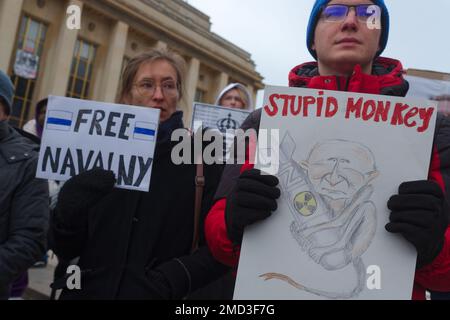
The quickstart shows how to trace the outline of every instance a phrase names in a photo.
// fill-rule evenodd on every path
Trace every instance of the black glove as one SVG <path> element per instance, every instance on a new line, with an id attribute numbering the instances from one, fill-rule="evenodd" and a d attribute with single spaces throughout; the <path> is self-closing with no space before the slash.
<path id="1" fill-rule="evenodd" d="M 417 264 L 418 269 L 432 262 L 440 252 L 442 248 L 444 240 L 444 235 L 449 223 L 449 207 L 441 189 L 435 182 L 425 180 L 402 183 L 399 188 L 399 194 L 391 197 L 388 202 L 388 208 L 392 211 L 390 215 L 390 222 L 385 227 L 387 231 L 394 233 L 400 233 L 410 242 L 414 245 L 418 253 Z"/>
<path id="2" fill-rule="evenodd" d="M 158 295 L 158 298 L 162 300 L 166 300 L 173 299 L 172 294 L 172 289 L 170 283 L 166 278 L 162 272 L 155 270 L 151 270 L 147 271 L 146 276 L 149 282 L 149 285 L 154 293 Z"/>
<path id="3" fill-rule="evenodd" d="M 277 177 L 270 175 L 261 175 L 260 170 L 252 169 L 242 173 L 238 179 L 236 185 L 231 193 L 228 197 L 225 212 L 225 219 L 228 237 L 234 243 L 239 245 L 242 241 L 243 231 L 246 226 L 269 217 L 271 213 L 277 209 L 277 204 L 276 200 L 280 195 L 280 190 L 277 186 L 279 182 Z"/>
<path id="4" fill-rule="evenodd" d="M 64 225 L 70 226 L 76 228 L 83 227 L 86 223 L 88 210 L 98 202 L 102 198 L 106 195 L 111 192 L 114 187 L 115 181 L 114 173 L 112 171 L 108 171 L 101 169 L 95 169 L 81 173 L 73 177 L 66 182 L 61 189 L 58 196 L 58 201 L 56 207 L 56 211 Z"/>

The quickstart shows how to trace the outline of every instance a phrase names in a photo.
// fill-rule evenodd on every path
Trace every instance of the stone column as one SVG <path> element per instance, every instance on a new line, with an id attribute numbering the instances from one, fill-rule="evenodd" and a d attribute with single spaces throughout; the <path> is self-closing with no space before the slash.
<path id="1" fill-rule="evenodd" d="M 78 34 L 78 29 L 71 30 L 66 27 L 66 19 L 61 19 L 61 24 L 58 28 L 59 32 L 56 36 L 55 42 L 52 53 L 49 57 L 51 62 L 47 64 L 47 66 L 43 76 L 43 82 L 39 96 L 41 97 L 51 95 L 65 96 L 67 89 L 70 74 L 70 70 L 75 46 Z M 71 5 L 78 5 L 82 11 L 83 6 L 83 2 L 79 0 L 68 0 L 65 8 Z M 67 15 L 65 11 L 63 15 Z"/>
<path id="2" fill-rule="evenodd" d="M 109 41 L 109 46 L 105 62 L 105 66 L 103 71 L 102 80 L 98 96 L 98 100 L 108 102 L 114 102 L 117 94 L 122 68 L 124 53 L 125 53 L 128 30 L 129 26 L 121 21 L 117 21 L 111 33 Z"/>
<path id="3" fill-rule="evenodd" d="M 213 103 L 214 103 L 221 91 L 227 86 L 229 79 L 229 75 L 223 72 L 220 72 L 216 78 L 215 84 L 216 82 L 216 87 L 214 91 Z"/>
<path id="4" fill-rule="evenodd" d="M 192 107 L 195 97 L 195 96 L 199 74 L 200 66 L 200 61 L 195 58 L 191 58 L 188 64 L 188 68 L 185 80 L 184 97 L 180 103 L 180 107 L 184 114 L 183 120 L 187 128 L 190 124 L 192 113 Z"/>
<path id="5" fill-rule="evenodd" d="M 18 30 L 18 28 L 20 21 L 23 0 L 1 0 L 0 3 L 0 70 L 2 70 L 6 73 L 8 72 L 9 66 L 13 55 L 16 55 L 13 52 Z"/>

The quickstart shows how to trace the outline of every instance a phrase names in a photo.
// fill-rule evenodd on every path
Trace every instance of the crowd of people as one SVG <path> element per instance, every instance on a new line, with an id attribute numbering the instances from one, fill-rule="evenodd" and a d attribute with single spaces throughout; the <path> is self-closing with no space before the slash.
<path id="1" fill-rule="evenodd" d="M 249 225 L 267 218 L 276 210 L 280 192 L 277 176 L 263 175 L 248 162 L 242 165 L 207 164 L 175 165 L 171 160 L 171 151 L 176 143 L 169 138 L 174 130 L 184 128 L 182 112 L 177 109 L 185 87 L 185 62 L 178 54 L 165 50 L 151 50 L 130 60 L 123 71 L 118 103 L 160 109 L 160 118 L 149 193 L 114 188 L 115 178 L 112 172 L 101 169 L 92 169 L 72 177 L 63 184 L 36 178 L 39 143 L 44 127 L 46 98 L 37 104 L 35 118 L 24 127 L 27 133 L 8 124 L 15 88 L 5 72 L 0 72 L 0 300 L 16 296 L 14 286 L 32 265 L 44 258 L 49 248 L 66 267 L 75 261 L 81 270 L 82 290 L 70 290 L 65 287 L 65 272 L 59 272 L 52 288 L 62 290 L 60 299 L 231 299 L 244 229 Z M 388 43 L 390 16 L 384 0 L 316 0 L 312 9 L 307 29 L 307 48 L 315 60 L 295 66 L 288 74 L 289 86 L 405 97 L 409 85 L 403 78 L 403 68 L 400 61 L 380 56 Z M 400 234 L 416 248 L 418 256 L 412 299 L 425 299 L 425 291 L 433 291 L 438 298 L 450 291 L 450 230 L 449 226 L 450 158 L 450 123 L 446 117 L 438 115 L 428 180 L 402 183 L 387 204 L 391 212 L 386 231 Z M 253 99 L 244 85 L 232 82 L 219 95 L 215 104 L 232 108 L 254 110 Z M 241 128 L 258 130 L 262 109 L 257 109 L 250 114 Z M 381 14 L 381 28 L 368 28 L 369 6 L 376 6 Z"/>

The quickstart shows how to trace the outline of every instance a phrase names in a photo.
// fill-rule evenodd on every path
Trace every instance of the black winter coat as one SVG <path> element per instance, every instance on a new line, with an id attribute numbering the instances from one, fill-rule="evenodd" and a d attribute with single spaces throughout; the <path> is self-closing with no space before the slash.
<path id="1" fill-rule="evenodd" d="M 214 260 L 205 243 L 203 232 L 203 221 L 210 207 L 222 170 L 222 165 L 204 165 L 206 183 L 203 196 L 200 224 L 201 239 L 199 249 L 191 255 L 190 250 L 193 236 L 196 165 L 174 165 L 171 160 L 171 150 L 177 143 L 167 139 L 172 129 L 182 128 L 181 113 L 176 112 L 171 118 L 172 126 L 170 132 L 162 132 L 160 127 L 153 165 L 149 192 L 142 192 L 119 189 L 115 189 L 89 210 L 87 228 L 78 230 L 63 225 L 64 212 L 55 215 L 51 228 L 54 248 L 57 255 L 67 259 L 81 256 L 78 264 L 82 271 L 81 278 L 81 290 L 63 290 L 62 299 L 178 299 L 216 279 L 226 271 L 225 267 Z M 169 294 L 162 292 L 155 284 L 151 271 L 155 268 L 163 273 L 170 286 Z"/>
<path id="2" fill-rule="evenodd" d="M 39 147 L 30 140 L 21 135 L 4 121 L 0 121 L 0 299 L 8 299 L 10 286 L 17 276 L 24 272 L 45 253 L 49 214 L 48 186 L 47 181 L 35 178 Z"/>

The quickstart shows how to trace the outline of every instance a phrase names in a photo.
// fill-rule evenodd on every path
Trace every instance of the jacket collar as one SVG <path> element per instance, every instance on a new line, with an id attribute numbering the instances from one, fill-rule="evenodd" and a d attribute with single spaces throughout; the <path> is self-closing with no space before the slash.
<path id="1" fill-rule="evenodd" d="M 172 114 L 170 118 L 163 122 L 159 124 L 157 140 L 157 144 L 166 143 L 164 142 L 170 141 L 171 136 L 173 131 L 177 129 L 182 128 L 184 127 L 183 120 L 182 122 L 183 112 L 181 111 L 177 111 Z"/>
<path id="2" fill-rule="evenodd" d="M 329 76 L 320 76 L 318 72 L 318 66 L 317 62 L 311 62 L 300 65 L 292 69 L 289 75 L 289 86 L 294 87 L 304 87 L 314 89 L 336 90 L 341 91 L 388 95 L 395 96 L 405 96 L 409 88 L 407 81 L 403 77 L 403 68 L 400 61 L 388 58 L 379 57 L 374 62 L 371 75 L 364 74 L 360 66 L 356 66 L 351 77 Z"/>

